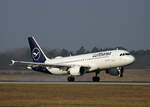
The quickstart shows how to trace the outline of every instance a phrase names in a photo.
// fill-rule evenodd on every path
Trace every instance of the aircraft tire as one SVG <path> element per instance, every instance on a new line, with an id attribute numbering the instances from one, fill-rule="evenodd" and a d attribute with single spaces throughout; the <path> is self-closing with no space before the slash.
<path id="1" fill-rule="evenodd" d="M 100 80 L 100 78 L 96 76 L 94 77 L 93 78 L 93 82 L 99 82 Z"/>
<path id="2" fill-rule="evenodd" d="M 68 78 L 68 82 L 74 82 L 75 80 L 76 79 L 72 76 L 69 76 Z"/>

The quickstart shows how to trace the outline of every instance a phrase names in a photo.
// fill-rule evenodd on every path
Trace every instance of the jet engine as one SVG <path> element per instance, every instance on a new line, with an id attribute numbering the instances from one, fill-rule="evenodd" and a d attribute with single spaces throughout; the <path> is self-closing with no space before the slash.
<path id="1" fill-rule="evenodd" d="M 118 68 L 114 68 L 108 69 L 107 68 L 106 73 L 112 75 L 112 76 L 116 76 L 123 77 L 124 68 L 122 67 L 116 67 Z"/>
<path id="2" fill-rule="evenodd" d="M 31 66 L 27 66 L 27 67 L 28 70 L 32 70 L 32 67 Z"/>
<path id="3" fill-rule="evenodd" d="M 83 75 L 86 71 L 87 70 L 83 67 L 77 66 L 73 66 L 75 67 L 71 67 L 69 70 L 69 73 L 74 76 L 76 76 Z"/>

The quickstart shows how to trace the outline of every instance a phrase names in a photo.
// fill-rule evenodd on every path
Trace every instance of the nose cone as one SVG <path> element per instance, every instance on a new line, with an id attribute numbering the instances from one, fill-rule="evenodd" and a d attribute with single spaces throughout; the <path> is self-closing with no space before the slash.
<path id="1" fill-rule="evenodd" d="M 129 59 L 130 59 L 130 63 L 134 63 L 135 61 L 135 57 L 131 55 Z"/>

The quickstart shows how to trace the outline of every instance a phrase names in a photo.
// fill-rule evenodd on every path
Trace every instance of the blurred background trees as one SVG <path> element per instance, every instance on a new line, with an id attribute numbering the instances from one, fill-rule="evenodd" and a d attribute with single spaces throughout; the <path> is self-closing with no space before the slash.
<path id="1" fill-rule="evenodd" d="M 31 56 L 31 54 L 29 48 L 22 48 L 20 49 L 16 49 L 9 51 L 4 52 L 0 52 L 0 69 L 21 69 L 24 67 L 18 66 L 11 67 L 8 65 L 12 62 L 9 61 L 13 59 L 15 60 L 32 61 Z M 89 53 L 104 51 L 108 50 L 119 49 L 123 49 L 127 50 L 126 49 L 122 47 L 108 48 L 102 48 L 94 47 L 90 50 L 88 50 L 83 46 L 80 47 L 80 48 L 75 51 L 71 51 L 66 49 L 43 49 L 46 55 L 50 58 L 54 58 L 58 56 L 62 56 L 63 57 L 77 55 Z M 148 49 L 144 50 L 132 50 L 130 51 L 132 55 L 133 54 L 136 58 L 136 62 L 132 65 L 131 64 L 130 68 L 150 68 L 150 50 Z"/>

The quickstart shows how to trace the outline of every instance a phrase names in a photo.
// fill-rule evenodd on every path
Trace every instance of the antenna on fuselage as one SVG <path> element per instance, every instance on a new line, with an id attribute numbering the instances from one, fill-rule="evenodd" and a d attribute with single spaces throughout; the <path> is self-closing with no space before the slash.
<path id="1" fill-rule="evenodd" d="M 116 50 L 119 50 L 117 47 Z"/>

